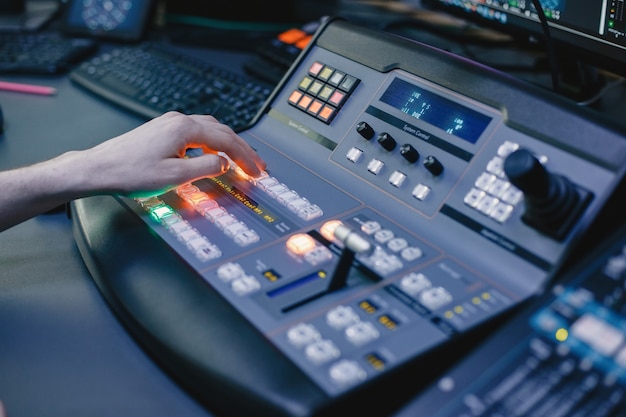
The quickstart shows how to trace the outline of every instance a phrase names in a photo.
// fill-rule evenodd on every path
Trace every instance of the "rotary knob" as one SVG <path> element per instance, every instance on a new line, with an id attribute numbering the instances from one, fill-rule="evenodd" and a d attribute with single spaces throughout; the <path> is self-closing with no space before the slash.
<path id="1" fill-rule="evenodd" d="M 379 135 L 378 139 L 378 143 L 387 151 L 391 151 L 395 148 L 397 143 L 395 139 L 389 134 L 385 132 L 384 132 Z"/>
<path id="2" fill-rule="evenodd" d="M 364 138 L 369 141 L 374 135 L 374 131 L 372 127 L 367 123 L 363 121 L 358 123 L 356 127 L 356 131 Z"/>
<path id="3" fill-rule="evenodd" d="M 443 165 L 441 163 L 438 159 L 431 155 L 426 157 L 423 163 L 424 166 L 432 175 L 437 176 L 441 175 L 444 169 Z"/>
<path id="4" fill-rule="evenodd" d="M 413 163 L 417 162 L 419 158 L 419 153 L 412 145 L 408 144 L 403 144 L 400 149 L 400 153 L 408 162 Z"/>

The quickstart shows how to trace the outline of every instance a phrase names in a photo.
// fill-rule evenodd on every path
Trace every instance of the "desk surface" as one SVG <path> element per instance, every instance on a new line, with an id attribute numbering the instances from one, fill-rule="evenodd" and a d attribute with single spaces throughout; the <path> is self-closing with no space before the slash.
<path id="1" fill-rule="evenodd" d="M 75 244 L 69 219 L 62 211 L 37 217 L 0 234 L 0 380 L 0 400 L 5 404 L 9 417 L 73 416 L 196 417 L 212 415 L 198 404 L 159 368 L 134 341 L 106 305 L 83 263 Z M 1 77 L 10 81 L 27 82 L 57 87 L 58 95 L 49 97 L 0 92 L 0 100 L 6 119 L 4 135 L 0 136 L 0 169 L 6 169 L 47 159 L 68 150 L 88 147 L 140 125 L 143 120 L 93 96 L 74 85 L 65 77 L 36 78 L 32 77 Z M 246 54 L 211 51 L 206 54 L 221 63 L 228 62 L 235 68 L 240 68 Z"/>

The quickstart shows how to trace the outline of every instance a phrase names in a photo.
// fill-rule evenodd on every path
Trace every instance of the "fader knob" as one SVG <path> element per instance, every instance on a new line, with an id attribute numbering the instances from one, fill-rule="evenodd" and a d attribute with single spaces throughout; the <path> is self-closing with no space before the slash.
<path id="1" fill-rule="evenodd" d="M 363 121 L 357 124 L 356 129 L 359 134 L 364 138 L 368 140 L 370 140 L 374 135 L 374 131 L 372 127 L 367 123 Z"/>
<path id="2" fill-rule="evenodd" d="M 380 134 L 378 138 L 378 142 L 384 149 L 388 151 L 392 151 L 396 146 L 396 140 L 389 134 L 385 132 L 384 132 Z"/>
<path id="3" fill-rule="evenodd" d="M 433 175 L 435 176 L 439 176 L 443 172 L 444 168 L 440 161 L 436 158 L 431 155 L 426 157 L 423 163 L 424 167 Z"/>
<path id="4" fill-rule="evenodd" d="M 413 163 L 417 162 L 419 158 L 419 153 L 412 145 L 408 144 L 403 144 L 400 149 L 400 153 L 408 162 Z"/>

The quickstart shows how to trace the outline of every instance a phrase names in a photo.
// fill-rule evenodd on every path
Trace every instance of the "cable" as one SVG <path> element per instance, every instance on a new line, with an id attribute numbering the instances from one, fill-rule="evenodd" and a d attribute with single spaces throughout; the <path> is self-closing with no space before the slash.
<path id="1" fill-rule="evenodd" d="M 551 68 L 553 90 L 558 93 L 560 92 L 559 75 L 560 71 L 557 58 L 555 53 L 549 26 L 547 20 L 545 13 L 541 5 L 539 0 L 531 0 L 537 12 L 542 28 L 544 36 L 544 39 Z"/>

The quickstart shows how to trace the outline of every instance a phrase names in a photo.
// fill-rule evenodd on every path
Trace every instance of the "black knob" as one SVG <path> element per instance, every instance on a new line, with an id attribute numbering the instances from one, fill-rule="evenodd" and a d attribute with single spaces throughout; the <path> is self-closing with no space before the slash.
<path id="1" fill-rule="evenodd" d="M 413 163 L 417 162 L 419 158 L 419 153 L 412 145 L 408 144 L 403 144 L 400 149 L 400 153 L 408 162 Z"/>
<path id="2" fill-rule="evenodd" d="M 579 188 L 565 176 L 549 172 L 532 153 L 524 149 L 519 149 L 506 156 L 503 168 L 506 175 L 512 184 L 524 193 L 525 212 L 522 216 L 522 221 L 541 232 L 559 239 L 563 238 L 587 205 L 591 198 L 591 194 Z"/>
<path id="3" fill-rule="evenodd" d="M 385 132 L 384 132 L 380 134 L 378 138 L 378 142 L 382 147 L 388 151 L 392 151 L 396 146 L 396 141 L 392 136 Z"/>
<path id="4" fill-rule="evenodd" d="M 423 163 L 424 167 L 433 175 L 435 176 L 439 176 L 443 172 L 444 168 L 440 161 L 436 158 L 431 155 L 426 157 Z"/>
<path id="5" fill-rule="evenodd" d="M 374 135 L 374 131 L 372 127 L 367 123 L 363 121 L 357 124 L 356 129 L 359 134 L 364 138 L 368 140 L 370 140 Z"/>

